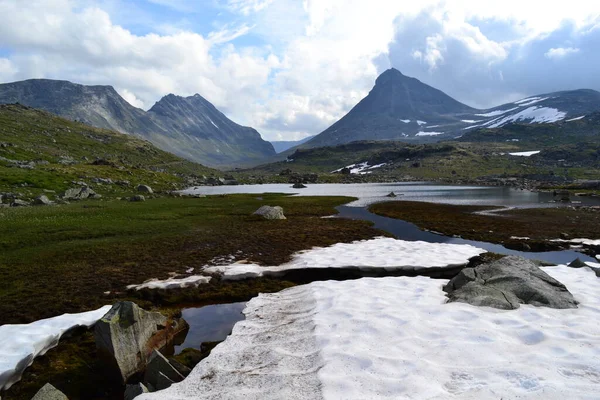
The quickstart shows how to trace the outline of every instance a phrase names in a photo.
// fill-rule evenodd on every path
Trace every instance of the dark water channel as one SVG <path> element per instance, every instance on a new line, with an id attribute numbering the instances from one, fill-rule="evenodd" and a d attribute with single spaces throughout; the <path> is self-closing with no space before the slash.
<path id="1" fill-rule="evenodd" d="M 379 216 L 370 212 L 365 207 L 355 207 L 341 206 L 337 208 L 339 212 L 338 216 L 344 218 L 369 221 L 373 222 L 375 228 L 391 233 L 399 239 L 410 241 L 422 241 L 435 243 L 469 244 L 495 253 L 509 255 L 518 255 L 530 259 L 538 260 L 558 264 L 569 263 L 578 257 L 584 261 L 589 261 L 596 262 L 598 261 L 582 253 L 571 250 L 544 252 L 526 252 L 508 249 L 501 245 L 446 236 L 422 230 L 412 223 L 387 217 Z"/>

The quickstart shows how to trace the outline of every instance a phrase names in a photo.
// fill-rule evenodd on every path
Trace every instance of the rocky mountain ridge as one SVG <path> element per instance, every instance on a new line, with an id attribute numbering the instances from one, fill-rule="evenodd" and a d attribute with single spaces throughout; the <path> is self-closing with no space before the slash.
<path id="1" fill-rule="evenodd" d="M 224 167 L 253 162 L 275 154 L 273 147 L 269 142 L 264 141 L 256 130 L 239 125 L 229 119 L 209 102 L 198 94 L 185 98 L 171 94 L 164 97 L 147 112 L 133 106 L 120 96 L 112 86 L 87 86 L 64 81 L 44 79 L 32 79 L 24 81 L 0 84 L 0 104 L 18 103 L 51 112 L 60 116 L 101 128 L 114 130 L 147 139 L 160 148 L 193 161 L 216 167 Z"/>

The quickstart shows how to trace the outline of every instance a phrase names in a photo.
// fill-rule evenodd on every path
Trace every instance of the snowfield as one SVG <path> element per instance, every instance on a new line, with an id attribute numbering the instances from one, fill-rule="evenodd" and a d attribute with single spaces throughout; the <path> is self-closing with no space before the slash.
<path id="1" fill-rule="evenodd" d="M 495 128 L 500 127 L 508 123 L 523 120 L 530 120 L 530 123 L 547 123 L 556 122 L 565 118 L 568 113 L 552 108 L 533 106 L 514 114 L 507 116 L 499 121 L 489 126 L 491 128 Z"/>
<path id="2" fill-rule="evenodd" d="M 110 310 L 111 306 L 107 305 L 97 310 L 76 314 L 65 314 L 55 317 L 41 320 L 28 324 L 0 325 L 0 389 L 6 389 L 19 380 L 24 370 L 31 365 L 35 357 L 45 354 L 48 350 L 56 346 L 64 333 L 77 326 L 92 326 Z"/>
<path id="3" fill-rule="evenodd" d="M 357 241 L 350 243 L 339 243 L 323 248 L 315 248 L 295 254 L 290 262 L 277 266 L 260 266 L 255 264 L 237 263 L 226 265 L 205 267 L 203 272 L 222 274 L 222 280 L 235 280 L 268 276 L 280 276 L 291 270 L 335 268 L 357 268 L 364 271 L 384 270 L 389 271 L 418 271 L 434 268 L 438 269 L 455 267 L 467 264 L 470 259 L 487 251 L 470 245 L 402 241 L 384 237 L 369 240 Z"/>
<path id="4" fill-rule="evenodd" d="M 588 268 L 575 269 L 561 266 L 542 269 L 566 285 L 580 304 L 578 309 L 554 309 L 524 305 L 516 310 L 501 310 L 458 303 L 444 304 L 446 299 L 441 287 L 448 281 L 417 277 L 362 278 L 357 280 L 317 282 L 254 298 L 245 309 L 246 320 L 236 324 L 231 335 L 200 363 L 184 381 L 160 392 L 142 395 L 138 399 L 244 399 L 510 399 L 597 399 L 600 382 L 600 337 L 596 323 L 600 317 L 600 279 Z"/>
<path id="5" fill-rule="evenodd" d="M 362 163 L 353 164 L 340 168 L 331 172 L 332 173 L 340 172 L 342 169 L 346 168 L 350 169 L 350 173 L 353 174 L 366 174 L 371 173 L 373 169 L 381 168 L 382 167 L 386 165 L 388 163 L 383 163 L 371 166 L 370 166 L 368 162 L 360 162 Z"/>

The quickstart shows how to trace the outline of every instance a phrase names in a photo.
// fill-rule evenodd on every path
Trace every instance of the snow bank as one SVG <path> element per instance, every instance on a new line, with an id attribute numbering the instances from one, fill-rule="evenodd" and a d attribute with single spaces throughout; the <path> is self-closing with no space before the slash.
<path id="1" fill-rule="evenodd" d="M 190 287 L 197 287 L 198 285 L 208 283 L 211 279 L 211 277 L 204 276 L 200 275 L 195 275 L 187 277 L 178 279 L 174 278 L 169 278 L 165 280 L 152 279 L 145 282 L 141 284 L 136 284 L 128 285 L 126 289 L 134 289 L 139 290 L 144 288 L 153 289 L 174 289 Z"/>
<path id="2" fill-rule="evenodd" d="M 28 324 L 4 325 L 0 326 L 0 389 L 6 389 L 19 380 L 24 370 L 31 365 L 35 357 L 45 354 L 48 350 L 56 346 L 64 333 L 77 326 L 91 326 L 108 312 L 112 306 L 108 305 L 94 311 L 75 314 L 65 314 L 55 317 L 41 320 Z"/>
<path id="3" fill-rule="evenodd" d="M 524 152 L 519 152 L 507 153 L 512 156 L 516 156 L 529 157 L 536 154 L 538 154 L 542 151 L 528 151 Z"/>
<path id="4" fill-rule="evenodd" d="M 596 399 L 600 376 L 600 338 L 596 325 L 600 314 L 600 280 L 588 268 L 576 269 L 560 266 L 543 270 L 565 284 L 581 304 L 578 309 L 559 310 L 525 305 L 510 311 L 471 306 L 463 303 L 444 304 L 446 299 L 440 287 L 448 281 L 416 277 L 363 278 L 358 280 L 317 282 L 254 298 L 245 309 L 246 320 L 236 324 L 231 335 L 200 363 L 184 381 L 160 392 L 140 395 L 139 399 L 293 399 L 541 399 Z"/>
<path id="5" fill-rule="evenodd" d="M 433 136 L 442 135 L 445 133 L 443 132 L 427 132 L 421 131 L 417 133 L 416 132 L 415 136 Z"/>
<path id="6" fill-rule="evenodd" d="M 600 246 L 600 239 L 596 240 L 583 238 L 577 238 L 573 239 L 553 239 L 549 241 L 554 242 L 558 242 L 574 244 L 579 244 L 589 246 Z"/>
<path id="7" fill-rule="evenodd" d="M 329 247 L 321 248 L 315 248 L 295 254 L 290 262 L 277 266 L 261 266 L 254 264 L 235 263 L 228 265 L 205 267 L 204 272 L 222 274 L 222 278 L 226 280 L 234 280 L 267 276 L 277 276 L 293 270 L 333 268 L 358 268 L 365 271 L 372 270 L 399 271 L 397 270 L 418 271 L 430 268 L 449 268 L 467 264 L 469 259 L 487 251 L 468 245 L 404 241 L 391 238 L 380 237 L 371 240 L 357 241 L 350 243 L 338 243 Z"/>

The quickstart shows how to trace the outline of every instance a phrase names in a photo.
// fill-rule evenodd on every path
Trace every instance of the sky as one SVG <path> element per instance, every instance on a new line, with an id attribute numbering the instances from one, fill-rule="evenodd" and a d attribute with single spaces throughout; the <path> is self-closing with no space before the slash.
<path id="1" fill-rule="evenodd" d="M 266 140 L 296 140 L 319 133 L 340 118 L 368 93 L 379 74 L 391 67 L 437 88 L 470 106 L 488 108 L 532 95 L 581 88 L 600 89 L 600 0 L 549 1 L 545 0 L 420 0 L 27 0 L 0 0 L 0 83 L 35 78 L 63 79 L 78 83 L 112 85 L 132 105 L 147 110 L 163 96 L 172 93 L 183 96 L 199 93 L 238 124 L 255 127 Z"/>

